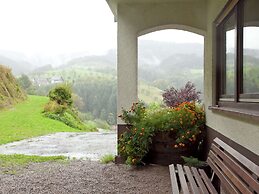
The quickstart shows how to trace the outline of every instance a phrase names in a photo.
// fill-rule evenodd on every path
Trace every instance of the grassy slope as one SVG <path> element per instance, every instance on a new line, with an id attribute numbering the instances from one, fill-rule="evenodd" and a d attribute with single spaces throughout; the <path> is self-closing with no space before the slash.
<path id="1" fill-rule="evenodd" d="M 43 109 L 44 104 L 48 103 L 48 98 L 46 97 L 33 96 L 29 96 L 27 101 L 16 105 L 13 109 L 5 110 L 0 112 L 0 144 L 3 144 L 19 140 L 47 134 L 57 132 L 80 132 L 80 131 L 67 126 L 61 122 L 50 119 L 42 116 L 41 112 Z"/>
<path id="2" fill-rule="evenodd" d="M 149 104 L 150 103 L 154 102 L 161 103 L 163 99 L 162 98 L 162 91 L 159 89 L 153 86 L 151 86 L 143 82 L 140 82 L 139 86 L 138 87 L 138 95 L 139 99 Z"/>

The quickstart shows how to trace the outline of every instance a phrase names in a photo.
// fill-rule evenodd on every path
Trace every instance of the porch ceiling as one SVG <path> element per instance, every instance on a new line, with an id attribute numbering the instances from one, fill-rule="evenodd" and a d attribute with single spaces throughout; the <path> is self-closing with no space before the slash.
<path id="1" fill-rule="evenodd" d="M 203 0 L 106 0 L 111 10 L 114 15 L 116 21 L 117 15 L 117 6 L 118 4 L 122 4 L 126 3 L 124 4 L 140 3 L 164 3 L 181 2 L 194 2 L 205 1 Z"/>

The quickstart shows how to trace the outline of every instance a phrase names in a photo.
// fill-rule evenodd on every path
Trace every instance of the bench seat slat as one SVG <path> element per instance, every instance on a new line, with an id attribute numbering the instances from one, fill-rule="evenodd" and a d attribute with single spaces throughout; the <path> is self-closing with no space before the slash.
<path id="1" fill-rule="evenodd" d="M 201 176 L 205 183 L 207 187 L 210 192 L 210 193 L 214 194 L 218 194 L 218 193 L 215 188 L 212 184 L 210 180 L 204 171 L 205 170 L 199 169 L 199 171 L 201 175 Z"/>
<path id="2" fill-rule="evenodd" d="M 185 177 L 183 169 L 181 165 L 177 164 L 178 173 L 181 185 L 182 190 L 184 194 L 188 194 L 190 193 L 188 187 Z"/>
<path id="3" fill-rule="evenodd" d="M 215 138 L 212 144 L 207 160 L 208 165 L 219 179 L 215 180 L 222 186 L 226 193 L 237 194 L 243 193 L 250 194 L 259 193 L 259 166 L 254 163 L 237 151 L 228 145 L 218 138 Z M 173 164 L 169 166 L 173 194 L 177 194 L 181 193 L 186 194 L 205 194 L 209 193 L 213 194 L 217 194 L 217 191 L 213 185 L 212 182 L 203 169 L 198 169 L 194 167 L 183 166 L 179 164 L 175 165 Z"/>
<path id="4" fill-rule="evenodd" d="M 228 155 L 219 148 L 213 144 L 212 143 L 211 150 L 216 154 L 220 156 L 224 161 L 224 165 L 225 164 L 230 168 L 238 175 L 247 183 L 251 186 L 251 188 L 255 190 L 255 191 L 259 191 L 259 183 L 256 179 L 255 177 L 254 177 L 246 170 Z"/>
<path id="5" fill-rule="evenodd" d="M 234 193 L 239 194 L 239 193 L 235 187 L 233 185 L 225 176 L 223 173 L 218 167 L 212 160 L 211 158 L 208 158 L 207 161 L 209 165 L 219 178 L 221 181 L 222 186 L 226 187 L 227 190 L 234 194 Z"/>
<path id="6" fill-rule="evenodd" d="M 195 178 L 200 189 L 200 191 L 202 194 L 206 194 L 209 193 L 204 183 L 201 178 L 200 174 L 198 172 L 197 168 L 191 167 L 191 169 Z"/>
<path id="7" fill-rule="evenodd" d="M 175 169 L 174 164 L 170 164 L 172 165 L 169 165 L 169 169 L 171 181 L 172 189 L 173 194 L 179 194 L 179 190 L 177 182 L 176 172 Z"/>
<path id="8" fill-rule="evenodd" d="M 200 189 L 198 188 L 193 176 L 193 175 L 189 167 L 187 166 L 183 166 L 184 169 L 186 173 L 188 180 L 189 181 L 192 192 L 193 193 L 200 193 Z"/>

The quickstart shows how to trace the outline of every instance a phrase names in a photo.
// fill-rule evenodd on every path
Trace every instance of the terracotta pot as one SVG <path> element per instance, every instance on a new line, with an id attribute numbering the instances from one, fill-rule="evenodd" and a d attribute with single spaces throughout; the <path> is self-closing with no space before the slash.
<path id="1" fill-rule="evenodd" d="M 175 143 L 176 145 L 175 138 L 175 133 L 171 132 L 158 132 L 153 136 L 152 140 L 152 144 L 150 148 L 149 152 L 145 158 L 145 162 L 150 163 L 162 165 L 177 164 L 183 164 L 184 160 L 180 157 L 183 156 L 189 157 L 191 156 L 195 157 L 197 156 L 197 152 L 198 144 L 194 144 L 192 147 L 188 146 L 189 147 L 184 147 L 174 148 Z"/>

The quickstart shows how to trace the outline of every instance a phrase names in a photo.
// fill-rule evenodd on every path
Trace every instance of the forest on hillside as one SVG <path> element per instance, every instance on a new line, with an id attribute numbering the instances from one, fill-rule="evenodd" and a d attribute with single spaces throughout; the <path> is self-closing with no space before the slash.
<path id="1" fill-rule="evenodd" d="M 116 105 L 117 101 L 117 82 L 116 51 L 112 50 L 101 56 L 85 56 L 73 58 L 57 68 L 49 64 L 37 68 L 27 74 L 33 85 L 26 90 L 31 94 L 47 96 L 49 90 L 54 87 L 53 79 L 62 78 L 61 82 L 65 82 L 71 84 L 74 95 L 74 103 L 80 112 L 80 116 L 85 120 L 94 120 L 105 121 L 110 125 L 116 124 L 117 116 L 117 109 Z M 161 104 L 162 102 L 162 91 L 172 86 L 179 87 L 183 86 L 188 81 L 193 81 L 199 90 L 202 91 L 203 69 L 203 46 L 199 44 L 178 44 L 162 42 L 144 41 L 139 42 L 139 85 L 138 87 L 139 99 L 147 103 L 155 102 Z"/>
<path id="2" fill-rule="evenodd" d="M 97 119 L 106 121 L 111 125 L 115 124 L 117 118 L 116 107 L 117 85 L 116 50 L 111 50 L 104 55 L 94 56 L 87 56 L 73 57 L 60 66 L 56 67 L 50 64 L 39 66 L 26 73 L 31 82 L 31 86 L 26 88 L 27 92 L 31 94 L 42 95 L 46 96 L 51 88 L 59 82 L 65 82 L 71 84 L 74 94 L 75 104 L 80 112 L 82 117 L 86 120 L 92 120 Z M 185 43 L 180 44 L 174 43 L 147 41 L 139 41 L 139 59 L 138 63 L 139 71 L 139 84 L 138 88 L 139 98 L 147 103 L 155 102 L 162 103 L 162 92 L 166 89 L 172 86 L 178 88 L 182 87 L 187 81 L 193 82 L 198 90 L 203 94 L 203 45 L 194 43 L 189 44 Z M 259 59 L 250 56 L 249 52 L 259 52 L 256 50 L 247 52 L 246 60 L 250 61 L 245 71 L 249 72 L 254 71 L 256 67 L 252 64 L 259 64 Z M 252 77 L 246 79 L 256 80 L 253 82 L 256 88 L 258 80 L 256 76 L 257 69 Z M 15 66 L 23 64 L 18 62 L 14 64 L 13 69 L 19 70 L 23 68 Z M 20 71 L 17 75 L 18 79 L 23 72 Z M 234 76 L 230 72 L 228 76 Z M 31 64 L 27 67 L 31 68 Z M 24 68 L 27 72 L 26 66 Z"/>

